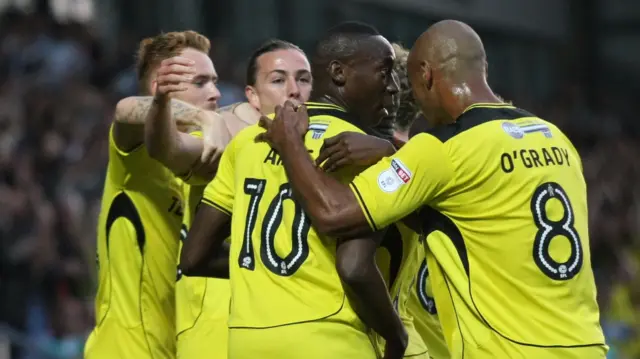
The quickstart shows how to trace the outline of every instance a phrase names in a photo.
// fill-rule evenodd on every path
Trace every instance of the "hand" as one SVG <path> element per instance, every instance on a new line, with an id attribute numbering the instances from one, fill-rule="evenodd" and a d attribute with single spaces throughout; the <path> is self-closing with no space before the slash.
<path id="1" fill-rule="evenodd" d="M 193 170 L 200 176 L 208 178 L 214 176 L 220 158 L 227 144 L 230 140 L 229 132 L 225 124 L 224 116 L 215 112 L 207 112 L 207 116 L 202 120 L 201 124 L 203 147 L 201 157 L 199 162 Z"/>
<path id="2" fill-rule="evenodd" d="M 271 120 L 264 116 L 260 118 L 259 125 L 267 131 L 258 135 L 255 140 L 258 142 L 266 142 L 274 149 L 279 150 L 283 144 L 293 140 L 299 140 L 304 137 L 308 129 L 309 121 L 306 106 L 302 105 L 296 107 L 292 102 L 286 101 L 284 106 L 276 106 L 274 120 Z"/>
<path id="3" fill-rule="evenodd" d="M 369 166 L 377 162 L 384 157 L 392 155 L 395 151 L 393 145 L 388 141 L 376 137 L 354 132 L 345 132 L 333 137 L 325 139 L 324 143 L 320 150 L 320 154 L 316 160 L 316 166 L 325 162 L 323 168 L 330 173 L 344 166 Z"/>
<path id="4" fill-rule="evenodd" d="M 156 98 L 168 98 L 172 93 L 184 91 L 188 88 L 185 83 L 190 82 L 195 72 L 193 61 L 184 57 L 176 56 L 162 61 L 156 73 L 156 81 L 157 85 L 156 92 Z"/>

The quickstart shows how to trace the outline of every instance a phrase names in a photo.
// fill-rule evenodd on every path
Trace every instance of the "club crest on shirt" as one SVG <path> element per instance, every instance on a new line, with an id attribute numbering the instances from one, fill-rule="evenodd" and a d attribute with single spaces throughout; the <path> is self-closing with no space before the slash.
<path id="1" fill-rule="evenodd" d="M 318 140 L 316 139 L 321 139 L 329 126 L 329 124 L 325 123 L 313 123 L 309 125 L 308 130 L 312 132 L 312 138 Z"/>
<path id="2" fill-rule="evenodd" d="M 517 124 L 509 122 L 502 122 L 502 129 L 508 134 L 512 137 L 516 139 L 521 139 L 527 134 L 538 132 L 542 133 L 546 138 L 552 138 L 552 133 L 549 127 L 544 123 L 537 122 L 533 122 Z"/>
<path id="3" fill-rule="evenodd" d="M 503 130 L 512 137 L 516 139 L 520 139 L 524 137 L 524 132 L 518 125 L 508 122 L 503 122 L 502 127 Z"/>
<path id="4" fill-rule="evenodd" d="M 411 179 L 411 172 L 401 161 L 397 159 L 393 159 L 391 162 L 391 167 L 383 171 L 378 177 L 378 184 L 381 189 L 386 192 L 390 193 L 395 191 L 399 188 L 404 184 L 408 183 Z"/>

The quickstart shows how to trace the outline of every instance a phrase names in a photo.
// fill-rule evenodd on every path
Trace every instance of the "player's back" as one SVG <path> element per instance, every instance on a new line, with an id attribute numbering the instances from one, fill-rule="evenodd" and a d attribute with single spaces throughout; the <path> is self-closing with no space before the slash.
<path id="1" fill-rule="evenodd" d="M 430 203 L 433 210 L 429 219 L 431 234 L 428 238 L 428 246 L 436 258 L 444 275 L 439 287 L 453 286 L 444 297 L 452 297 L 453 301 L 438 302 L 438 310 L 448 312 L 448 319 L 442 319 L 446 331 L 458 326 L 468 326 L 468 334 L 479 347 L 494 345 L 504 340 L 525 347 L 551 348 L 605 347 L 596 300 L 596 291 L 590 260 L 586 189 L 580 158 L 571 143 L 557 127 L 522 110 L 506 105 L 480 105 L 471 106 L 454 124 L 417 136 L 434 136 L 443 144 L 442 148 L 455 174 L 443 194 Z M 474 331 L 474 324 L 465 321 L 475 317 L 475 324 L 491 330 L 486 333 Z M 456 296 L 467 305 L 465 310 L 459 309 Z M 455 337 L 448 340 L 468 342 L 470 338 Z M 545 356 L 555 359 L 553 349 Z M 495 347 L 496 354 L 507 349 Z"/>
<path id="2" fill-rule="evenodd" d="M 375 353 L 364 326 L 350 306 L 336 269 L 336 239 L 320 236 L 312 226 L 302 207 L 295 200 L 279 155 L 265 143 L 256 143 L 254 137 L 265 130 L 256 125 L 242 130 L 231 142 L 223 155 L 217 176 L 205 191 L 203 201 L 221 210 L 232 212 L 230 260 L 231 300 L 229 326 L 229 358 L 253 357 L 321 358 L 332 357 L 375 358 Z M 342 119 L 349 115 L 338 106 L 308 103 L 307 107 L 310 118 L 309 130 L 305 138 L 305 144 L 312 158 L 317 157 L 324 139 L 345 131 L 363 132 Z M 233 187 L 234 196 L 227 196 L 233 205 L 224 207 L 217 198 L 221 192 L 216 190 L 217 185 Z M 357 172 L 355 168 L 336 174 L 347 184 Z M 234 162 L 233 179 L 226 179 L 225 164 L 228 160 Z"/>
<path id="3" fill-rule="evenodd" d="M 175 354 L 175 311 L 174 300 L 175 266 L 178 247 L 178 238 L 182 213 L 180 186 L 171 172 L 149 157 L 143 145 L 127 153 L 118 149 L 110 130 L 109 139 L 109 160 L 98 224 L 97 254 L 99 269 L 99 284 L 96 299 L 96 326 L 86 345 L 85 356 L 90 359 L 127 357 L 148 358 L 173 358 Z"/>

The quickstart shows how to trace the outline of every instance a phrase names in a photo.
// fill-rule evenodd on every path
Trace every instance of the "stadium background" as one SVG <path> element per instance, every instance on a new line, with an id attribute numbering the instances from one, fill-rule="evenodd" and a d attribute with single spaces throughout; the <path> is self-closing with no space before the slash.
<path id="1" fill-rule="evenodd" d="M 636 115 L 640 112 L 640 1 L 634 0 L 183 0 L 0 0 L 0 359 L 80 358 L 84 340 L 92 325 L 95 266 L 95 226 L 107 157 L 107 130 L 113 106 L 118 99 L 135 93 L 135 74 L 131 66 L 138 40 L 161 31 L 195 29 L 212 38 L 212 56 L 219 75 L 223 104 L 242 100 L 245 60 L 253 48 L 268 37 L 281 37 L 309 50 L 318 33 L 343 20 L 361 20 L 373 24 L 391 41 L 399 41 L 410 47 L 417 36 L 433 22 L 447 17 L 463 20 L 474 26 L 484 40 L 489 60 L 489 82 L 499 94 L 518 105 L 558 124 L 576 144 L 583 158 L 589 193 L 592 254 L 598 285 L 603 324 L 612 350 L 610 358 L 640 358 L 640 192 L 636 185 L 640 180 L 640 122 Z"/>

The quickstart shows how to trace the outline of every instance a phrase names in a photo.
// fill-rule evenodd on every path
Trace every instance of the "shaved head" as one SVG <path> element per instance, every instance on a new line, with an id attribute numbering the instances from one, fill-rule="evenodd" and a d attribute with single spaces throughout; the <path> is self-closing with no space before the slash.
<path id="1" fill-rule="evenodd" d="M 433 25 L 418 38 L 410 52 L 407 62 L 407 68 L 414 95 L 424 114 L 434 125 L 453 122 L 464 110 L 469 102 L 474 102 L 476 98 L 481 97 L 488 102 L 494 102 L 493 94 L 486 82 L 487 72 L 487 66 L 486 55 L 482 41 L 476 32 L 467 24 L 453 20 L 444 20 Z"/>
<path id="2" fill-rule="evenodd" d="M 464 23 L 452 20 L 444 20 L 433 25 L 419 37 L 411 51 L 408 61 L 410 67 L 420 66 L 423 61 L 428 62 L 432 67 L 445 70 L 446 74 L 455 78 L 471 71 L 484 71 L 486 64 L 486 55 L 483 44 L 479 36 L 471 27 Z"/>

